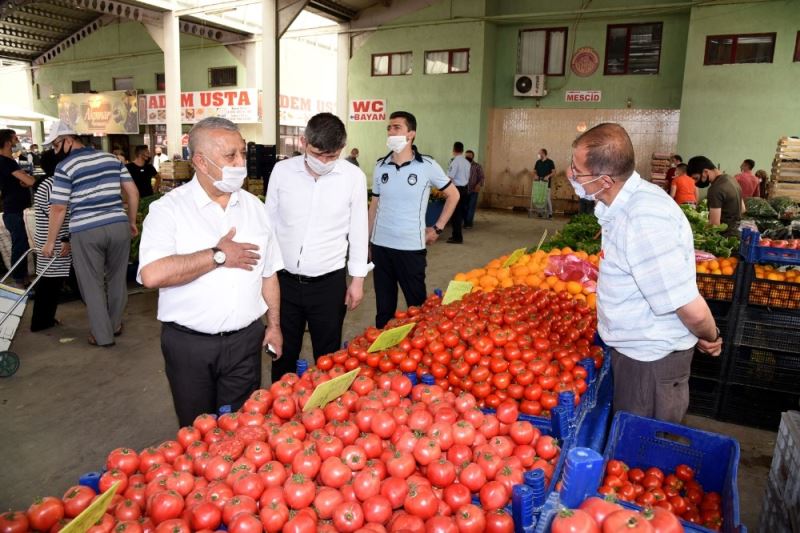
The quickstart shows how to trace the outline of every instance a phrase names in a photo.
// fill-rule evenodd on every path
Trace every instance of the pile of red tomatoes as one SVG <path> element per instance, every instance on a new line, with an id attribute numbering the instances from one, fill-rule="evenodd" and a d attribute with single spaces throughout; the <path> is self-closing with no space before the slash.
<path id="1" fill-rule="evenodd" d="M 398 371 L 432 375 L 441 389 L 468 392 L 475 396 L 480 406 L 496 408 L 506 400 L 514 400 L 522 413 L 538 416 L 548 416 L 551 409 L 557 405 L 559 392 L 568 391 L 574 392 L 576 405 L 587 388 L 587 371 L 578 361 L 592 357 L 596 369 L 602 365 L 602 349 L 592 344 L 596 329 L 596 316 L 583 301 L 571 299 L 567 292 L 557 293 L 521 285 L 489 292 L 467 294 L 461 301 L 442 306 L 438 297 L 432 296 L 421 306 L 398 312 L 387 329 L 411 322 L 417 323 L 409 336 L 389 350 L 369 353 L 368 349 L 382 331 L 371 327 L 350 342 L 347 349 L 322 357 L 316 362 L 320 369 L 328 369 L 339 363 L 348 369 L 363 367 L 362 374 Z"/>
<path id="2" fill-rule="evenodd" d="M 239 412 L 218 417 L 200 415 L 192 426 L 179 429 L 176 438 L 138 452 L 123 447 L 110 452 L 99 486 L 101 493 L 119 483 L 109 509 L 88 533 L 160 533 L 209 532 L 225 526 L 230 533 L 289 532 L 512 532 L 513 519 L 507 511 L 513 486 L 522 483 L 524 471 L 540 467 L 549 481 L 560 454 L 558 443 L 526 421 L 518 421 L 516 405 L 487 416 L 472 394 L 448 391 L 439 386 L 415 385 L 398 371 L 374 377 L 359 376 L 348 392 L 323 407 L 302 411 L 315 387 L 347 371 L 338 363 L 326 372 L 315 367 L 300 377 L 291 373 L 269 388 L 254 392 Z M 34 503 L 27 512 L 10 512 L 0 516 L 0 533 L 20 533 L 33 530 L 57 533 L 97 497 L 92 489 L 76 485 L 61 498 L 50 497 Z"/>
<path id="3" fill-rule="evenodd" d="M 661 507 L 647 508 L 640 511 L 625 509 L 615 502 L 594 497 L 586 499 L 577 509 L 564 509 L 560 511 L 551 524 L 551 533 L 682 533 L 684 529 L 677 517 L 671 512 Z"/>

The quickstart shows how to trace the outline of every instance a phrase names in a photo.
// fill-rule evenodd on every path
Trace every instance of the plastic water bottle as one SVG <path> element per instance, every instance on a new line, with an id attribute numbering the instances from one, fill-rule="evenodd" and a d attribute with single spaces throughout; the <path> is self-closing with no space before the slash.
<path id="1" fill-rule="evenodd" d="M 78 483 L 79 485 L 86 486 L 93 489 L 97 493 L 99 493 L 99 481 L 102 474 L 99 472 L 88 472 L 81 476 Z"/>
<path id="2" fill-rule="evenodd" d="M 411 381 L 412 385 L 413 386 L 417 385 L 419 382 L 416 372 L 407 372 L 403 374 Z"/>
<path id="3" fill-rule="evenodd" d="M 427 385 L 434 385 L 435 383 L 435 378 L 430 374 L 423 374 L 422 378 L 421 379 L 422 384 Z"/>
<path id="4" fill-rule="evenodd" d="M 533 504 L 534 508 L 538 509 L 542 507 L 546 500 L 546 491 L 544 470 L 539 469 L 528 471 L 524 473 L 524 484 L 531 488 L 533 496 Z"/>
<path id="5" fill-rule="evenodd" d="M 297 375 L 302 377 L 302 376 L 308 369 L 308 361 L 307 361 L 303 359 L 299 359 L 296 363 L 296 371 Z"/>
<path id="6" fill-rule="evenodd" d="M 565 408 L 567 414 L 567 418 L 571 420 L 575 417 L 575 402 L 574 404 L 575 397 L 573 391 L 563 391 L 559 393 L 558 401 L 558 405 Z"/>
<path id="7" fill-rule="evenodd" d="M 589 448 L 576 447 L 570 450 L 566 457 L 560 495 L 561 503 L 568 508 L 574 508 L 580 505 L 588 496 L 592 495 L 601 482 L 603 471 L 603 457 L 597 452 Z"/>
<path id="8" fill-rule="evenodd" d="M 512 493 L 512 516 L 515 527 L 515 531 L 520 531 L 533 525 L 534 517 L 534 492 L 532 488 L 524 484 L 518 484 L 513 486 Z"/>

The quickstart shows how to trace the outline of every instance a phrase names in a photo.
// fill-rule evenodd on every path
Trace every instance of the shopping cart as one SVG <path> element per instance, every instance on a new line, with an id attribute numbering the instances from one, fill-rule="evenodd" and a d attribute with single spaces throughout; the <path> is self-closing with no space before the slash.
<path id="1" fill-rule="evenodd" d="M 541 217 L 546 216 L 547 214 L 547 201 L 548 187 L 546 181 L 534 180 L 532 184 L 531 193 L 531 201 L 528 213 L 529 218 L 532 218 L 536 214 Z"/>
<path id="2" fill-rule="evenodd" d="M 53 256 L 28 287 L 23 290 L 4 284 L 6 280 L 21 262 L 27 261 L 29 253 L 40 253 L 40 250 L 28 249 L 0 280 L 0 377 L 9 377 L 16 373 L 20 365 L 19 357 L 15 353 L 8 350 L 19 325 L 30 292 L 36 284 L 52 265 L 57 258 L 57 254 Z"/>

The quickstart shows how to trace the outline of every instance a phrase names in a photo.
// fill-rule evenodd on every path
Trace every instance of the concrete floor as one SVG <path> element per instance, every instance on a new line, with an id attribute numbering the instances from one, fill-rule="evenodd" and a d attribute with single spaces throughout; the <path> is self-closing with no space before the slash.
<path id="1" fill-rule="evenodd" d="M 159 345 L 159 325 L 155 318 L 157 294 L 151 291 L 135 290 L 130 296 L 125 323 L 125 333 L 111 349 L 91 347 L 86 343 L 87 325 L 84 307 L 79 301 L 60 306 L 58 316 L 65 324 L 44 333 L 29 333 L 30 305 L 12 348 L 21 358 L 21 369 L 12 377 L 0 381 L 0 509 L 24 509 L 38 496 L 61 495 L 83 473 L 101 468 L 109 451 L 122 445 L 138 450 L 174 437 L 177 427 Z M 565 219 L 545 220 L 528 218 L 522 213 L 483 211 L 476 216 L 475 229 L 465 231 L 465 245 L 449 245 L 441 241 L 428 249 L 428 290 L 444 288 L 455 272 L 484 264 L 490 259 L 522 246 L 536 245 L 544 229 L 552 233 L 564 223 Z M 691 416 L 688 422 L 692 426 L 736 437 L 741 445 L 739 485 L 743 523 L 752 531 L 756 530 L 763 492 L 775 442 L 775 433 L 737 426 Z M 364 303 L 345 320 L 344 339 L 351 338 L 373 322 L 375 309 L 372 284 L 368 281 Z M 264 384 L 269 380 L 269 363 L 264 368 Z M 311 353 L 307 341 L 304 353 Z"/>

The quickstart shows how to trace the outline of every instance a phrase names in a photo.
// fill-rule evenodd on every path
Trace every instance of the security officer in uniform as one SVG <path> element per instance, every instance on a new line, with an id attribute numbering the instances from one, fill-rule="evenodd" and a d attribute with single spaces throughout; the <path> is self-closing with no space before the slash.
<path id="1" fill-rule="evenodd" d="M 376 296 L 376 326 L 381 329 L 393 317 L 397 307 L 398 283 L 409 307 L 423 304 L 427 294 L 425 285 L 426 245 L 435 242 L 453 213 L 459 201 L 459 192 L 433 158 L 420 154 L 413 144 L 416 136 L 416 119 L 410 112 L 398 111 L 390 115 L 387 144 L 391 151 L 384 157 L 378 160 L 373 174 L 372 199 L 369 210 L 369 225 L 371 233 L 371 255 L 374 266 L 374 284 Z M 434 226 L 426 228 L 425 218 L 430 190 L 433 185 L 446 195 L 446 200 L 442 213 Z"/>

